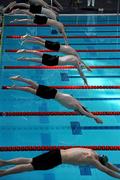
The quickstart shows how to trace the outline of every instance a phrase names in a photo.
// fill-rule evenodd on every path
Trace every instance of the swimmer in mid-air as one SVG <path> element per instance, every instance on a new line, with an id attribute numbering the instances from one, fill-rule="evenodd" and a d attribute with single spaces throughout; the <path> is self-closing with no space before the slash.
<path id="1" fill-rule="evenodd" d="M 81 66 L 79 61 L 77 57 L 73 55 L 59 56 L 47 54 L 40 52 L 39 52 L 36 50 L 30 50 L 20 49 L 22 50 L 18 50 L 17 53 L 32 53 L 39 56 L 39 58 L 28 58 L 22 57 L 17 59 L 23 61 L 30 61 L 44 64 L 45 65 L 49 66 L 64 65 L 69 64 L 74 65 L 77 69 L 85 84 L 86 85 L 88 85 L 86 77 L 85 77 L 83 72 L 82 71 L 83 66 Z"/>
<path id="2" fill-rule="evenodd" d="M 38 96 L 45 99 L 54 99 L 61 104 L 69 109 L 71 109 L 78 113 L 79 114 L 84 115 L 88 117 L 93 118 L 96 122 L 97 123 L 103 123 L 101 119 L 94 115 L 90 112 L 83 106 L 80 103 L 80 102 L 73 97 L 71 95 L 62 93 L 57 90 L 57 89 L 43 85 L 39 85 L 38 83 L 32 81 L 32 80 L 24 78 L 18 75 L 19 76 L 14 76 L 10 77 L 11 80 L 15 80 L 19 81 L 24 82 L 30 85 L 31 86 L 22 86 L 24 87 L 14 85 L 10 87 L 8 87 L 8 89 L 19 90 L 29 92 Z"/>
<path id="3" fill-rule="evenodd" d="M 0 160 L 0 167 L 5 166 L 11 165 L 15 165 L 15 166 L 8 169 L 2 170 L 0 170 L 0 177 L 8 175 L 13 174 L 36 170 L 48 170 L 56 167 L 59 165 L 65 164 L 83 166 L 93 166 L 97 168 L 99 170 L 107 174 L 112 177 L 120 179 L 120 169 L 113 165 L 114 164 L 109 163 L 108 158 L 106 155 L 100 155 L 98 154 L 94 151 L 90 149 L 85 148 L 81 148 L 77 147 L 79 148 L 72 148 L 64 150 L 64 149 L 57 150 L 52 150 L 45 153 L 32 158 L 18 158 L 7 160 Z"/>
<path id="4" fill-rule="evenodd" d="M 57 19 L 58 12 L 57 12 L 53 10 L 52 10 L 50 6 L 43 3 L 41 3 L 41 4 L 35 1 L 30 2 L 28 4 L 26 3 L 14 3 L 11 8 L 7 8 L 6 11 L 3 12 L 6 13 L 6 12 L 10 14 L 20 13 L 19 12 L 21 11 L 19 10 L 24 10 L 24 13 L 27 12 L 25 13 L 29 12 L 35 14 L 43 14 L 50 18 L 54 20 L 58 20 Z"/>
<path id="5" fill-rule="evenodd" d="M 45 40 L 42 38 L 36 36 L 32 36 L 27 34 L 23 36 L 22 35 L 22 40 L 23 40 L 22 44 L 27 43 L 34 43 L 39 44 L 50 50 L 64 53 L 69 55 L 73 55 L 77 57 L 79 59 L 80 63 L 84 65 L 87 70 L 91 71 L 91 70 L 81 59 L 79 55 L 76 51 L 76 50 L 71 47 L 72 46 L 66 45 L 62 45 L 58 42 L 54 42 L 46 40 Z"/>
<path id="6" fill-rule="evenodd" d="M 52 19 L 50 19 L 47 17 L 43 15 L 35 14 L 32 13 L 28 11 L 19 9 L 14 10 L 12 11 L 13 15 L 15 13 L 22 13 L 30 16 L 31 17 L 33 18 L 31 19 L 32 18 L 20 19 L 16 19 L 12 21 L 11 22 L 11 23 L 18 22 L 28 22 L 32 23 L 39 24 L 43 25 L 44 24 L 56 27 L 61 34 L 62 32 L 65 42 L 65 44 L 68 45 L 67 35 L 66 34 L 64 29 L 64 25 L 62 23 Z"/>

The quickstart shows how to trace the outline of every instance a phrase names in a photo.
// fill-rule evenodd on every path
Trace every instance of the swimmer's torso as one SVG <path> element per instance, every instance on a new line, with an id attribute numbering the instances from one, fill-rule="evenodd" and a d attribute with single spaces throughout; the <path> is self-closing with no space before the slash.
<path id="1" fill-rule="evenodd" d="M 91 157 L 97 157 L 97 154 L 93 151 L 89 149 L 79 148 L 70 148 L 72 149 L 62 150 L 61 149 L 62 162 L 65 163 L 69 164 L 80 165 L 89 164 L 91 160 Z"/>

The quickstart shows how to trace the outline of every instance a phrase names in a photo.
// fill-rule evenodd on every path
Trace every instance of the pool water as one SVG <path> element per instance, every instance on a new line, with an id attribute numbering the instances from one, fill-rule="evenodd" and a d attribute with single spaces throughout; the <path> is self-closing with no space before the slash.
<path id="1" fill-rule="evenodd" d="M 0 146 L 37 146 L 70 145 L 87 146 L 91 145 L 96 146 L 98 145 L 103 146 L 118 146 L 120 142 L 119 133 L 120 135 L 120 127 L 119 116 L 99 116 L 104 122 L 102 125 L 96 124 L 93 119 L 83 116 L 74 116 L 7 116 L 0 117 Z M 14 17 L 6 15 L 4 21 L 4 30 L 2 42 L 2 53 L 1 70 L 0 75 L 1 77 L 0 86 L 6 85 L 10 86 L 14 83 L 18 85 L 25 85 L 24 83 L 18 82 L 12 82 L 9 78 L 10 76 L 19 75 L 33 80 L 41 84 L 52 86 L 58 85 L 63 86 L 80 86 L 84 85 L 76 69 L 4 69 L 4 66 L 25 66 L 40 65 L 33 62 L 16 61 L 20 56 L 31 57 L 36 57 L 35 55 L 29 54 L 17 54 L 14 52 L 6 52 L 6 50 L 27 49 L 44 49 L 43 47 L 35 44 L 25 44 L 21 46 L 21 38 L 7 38 L 6 36 L 20 35 L 30 34 L 34 36 L 45 36 L 47 40 L 59 41 L 60 43 L 64 43 L 63 38 L 55 38 L 51 39 L 50 36 L 55 36 L 60 34 L 52 34 L 50 27 L 11 26 L 7 26 Z M 120 66 L 120 51 L 116 52 L 109 52 L 109 50 L 115 49 L 119 50 L 120 38 L 113 37 L 119 35 L 120 27 L 119 25 L 120 17 L 109 15 L 101 16 L 89 15 L 87 16 L 61 16 L 60 19 L 64 24 L 84 24 L 80 27 L 72 26 L 67 26 L 65 27 L 70 45 L 77 50 L 88 50 L 88 52 L 80 52 L 80 56 L 88 66 Z M 64 111 L 69 112 L 70 110 L 62 106 L 53 100 L 46 100 L 25 92 L 10 90 L 4 90 L 0 89 L 0 112 L 44 112 L 55 111 L 62 112 Z M 27 177 L 30 180 L 65 180 L 63 179 L 75 180 L 79 179 L 84 180 L 101 180 L 102 178 L 105 180 L 112 180 L 113 178 L 97 170 L 96 168 L 87 166 L 83 167 L 68 165 L 62 165 L 48 171 L 37 171 L 2 177 L 1 180 L 25 180 Z M 73 95 L 76 98 L 86 107 L 92 112 L 103 112 L 120 111 L 120 91 L 116 89 L 60 89 L 59 91 Z M 120 85 L 120 70 L 112 68 L 108 69 L 98 68 L 100 69 L 93 69 L 91 73 L 84 69 L 84 72 L 87 77 L 89 85 L 108 86 Z M 8 159 L 18 157 L 33 157 L 42 153 L 43 152 L 0 152 L 0 159 Z M 119 166 L 120 151 L 96 151 L 99 153 L 103 153 L 109 156 L 110 161 L 118 166 Z M 69 38 L 69 36 L 84 36 L 79 38 Z M 50 54 L 64 55 L 62 53 L 50 52 Z M 92 36 L 103 36 L 100 38 L 92 38 Z M 93 50 L 103 50 L 103 52 L 98 52 Z M 111 26 L 104 26 L 104 24 L 111 24 Z M 103 24 L 103 26 L 96 26 L 99 24 Z M 107 48 L 108 52 L 104 52 Z M 89 36 L 89 39 L 84 37 Z M 86 23 L 88 26 L 84 26 Z M 106 36 L 112 36 L 107 38 Z M 91 24 L 94 26 L 89 26 Z"/>

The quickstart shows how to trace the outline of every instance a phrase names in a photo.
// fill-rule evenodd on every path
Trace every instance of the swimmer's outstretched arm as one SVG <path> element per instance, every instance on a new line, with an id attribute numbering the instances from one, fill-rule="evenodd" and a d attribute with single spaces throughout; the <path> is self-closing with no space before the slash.
<path id="1" fill-rule="evenodd" d="M 92 71 L 91 70 L 89 67 L 89 65 L 88 67 L 80 57 L 78 53 L 77 52 L 77 56 L 80 61 L 85 67 L 88 71 Z"/>
<path id="2" fill-rule="evenodd" d="M 115 178 L 116 178 L 120 179 L 120 174 L 116 173 L 115 171 L 110 169 L 107 167 L 103 165 L 97 160 L 93 160 L 92 165 L 93 165 L 98 169 L 103 172 Z"/>
<path id="3" fill-rule="evenodd" d="M 65 32 L 64 25 L 61 23 L 55 20 L 49 19 L 48 18 L 47 24 L 53 26 L 57 27 L 60 33 L 62 33 L 65 41 L 65 44 L 68 45 L 68 43 L 67 36 Z"/>
<path id="4" fill-rule="evenodd" d="M 82 69 L 78 61 L 77 66 L 77 68 L 79 72 L 79 73 L 83 80 L 86 85 L 88 86 L 88 83 L 86 78 L 83 72 L 82 73 Z"/>
<path id="5" fill-rule="evenodd" d="M 120 173 L 120 168 L 119 168 L 116 166 L 108 162 L 106 166 L 110 169 L 119 173 Z"/>
<path id="6" fill-rule="evenodd" d="M 83 113 L 82 114 L 87 116 L 88 117 L 93 118 L 96 122 L 97 123 L 103 123 L 101 119 L 100 119 L 96 116 L 91 113 L 92 112 L 85 111 L 81 105 L 77 105 L 78 109 L 74 110 L 77 112 Z"/>

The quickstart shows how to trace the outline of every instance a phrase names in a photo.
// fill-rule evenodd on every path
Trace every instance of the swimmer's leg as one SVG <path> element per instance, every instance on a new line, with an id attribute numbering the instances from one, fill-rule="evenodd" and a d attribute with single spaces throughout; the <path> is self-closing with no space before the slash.
<path id="1" fill-rule="evenodd" d="M 40 58 L 28 58 L 23 57 L 16 59 L 18 60 L 25 61 L 29 61 L 33 62 L 42 63 L 42 59 Z"/>
<path id="2" fill-rule="evenodd" d="M 12 6 L 13 8 L 16 3 L 16 1 L 11 2 L 10 4 L 7 4 L 9 5 L 4 8 L 3 9 L 3 13 L 6 13 L 7 10 L 12 8 Z"/>
<path id="3" fill-rule="evenodd" d="M 29 79 L 21 77 L 19 74 L 18 76 L 14 76 L 10 77 L 11 80 L 15 80 L 19 81 L 24 82 L 32 86 L 32 88 L 37 89 L 39 85 L 35 82 Z"/>
<path id="4" fill-rule="evenodd" d="M 21 49 L 16 52 L 17 53 L 32 53 L 41 57 L 43 56 L 43 53 L 36 50 L 31 50 Z"/>
<path id="5" fill-rule="evenodd" d="M 12 8 L 16 9 L 14 8 L 23 9 L 25 8 L 28 9 L 30 8 L 30 5 L 25 3 L 18 3 L 14 4 L 14 6 Z"/>
<path id="6" fill-rule="evenodd" d="M 14 85 L 12 86 L 8 89 L 17 90 L 28 92 L 34 94 L 36 94 L 36 89 L 38 88 L 33 88 L 26 86 L 23 87 Z"/>
<path id="7" fill-rule="evenodd" d="M 30 158 L 14 158 L 16 159 L 5 160 L 1 160 L 0 158 L 0 167 L 10 165 L 14 165 L 23 164 L 27 164 L 31 162 L 33 160 Z"/>
<path id="8" fill-rule="evenodd" d="M 18 165 L 14 167 L 8 169 L 2 170 L 0 170 L 0 177 L 7 175 L 19 173 L 27 171 L 31 171 L 34 170 L 32 164 L 30 163 L 28 164 L 26 164 Z"/>
<path id="9" fill-rule="evenodd" d="M 33 36 L 27 34 L 23 36 L 22 35 L 22 40 L 23 38 L 24 42 L 28 42 L 37 43 L 42 45 L 45 46 L 45 40 L 39 37 Z"/>

